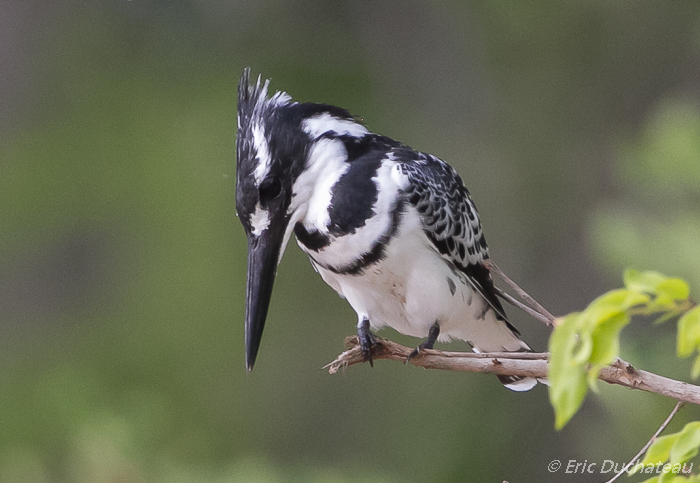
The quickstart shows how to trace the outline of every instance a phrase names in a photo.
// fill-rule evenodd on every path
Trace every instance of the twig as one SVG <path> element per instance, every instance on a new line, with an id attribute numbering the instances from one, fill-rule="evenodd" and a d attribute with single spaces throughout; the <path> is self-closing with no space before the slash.
<path id="1" fill-rule="evenodd" d="M 454 371 L 542 378 L 546 378 L 548 371 L 548 354 L 526 353 L 485 353 L 479 354 L 450 352 L 423 349 L 419 354 L 410 360 L 410 364 L 428 369 L 436 369 Z M 680 401 L 700 405 L 700 387 L 637 369 L 619 358 L 615 363 L 600 370 L 599 379 L 607 383 L 658 394 Z M 324 367 L 332 374 L 343 368 L 364 362 L 356 335 L 346 339 L 347 350 L 338 356 L 335 360 Z M 413 349 L 382 338 L 377 337 L 373 358 L 394 360 L 404 362 Z"/>
<path id="2" fill-rule="evenodd" d="M 548 317 L 540 313 L 528 306 L 519 301 L 509 294 L 498 287 L 493 287 L 498 295 L 512 305 L 522 310 L 535 319 L 539 320 L 547 325 L 551 326 L 552 322 L 548 318 Z"/>
<path id="3" fill-rule="evenodd" d="M 492 273 L 496 275 L 509 285 L 526 304 L 538 314 L 538 316 L 534 316 L 531 312 L 526 310 L 529 314 L 545 323 L 549 326 L 553 326 L 556 318 L 505 274 L 493 261 L 489 259 L 482 262 Z M 514 304 L 511 300 L 515 300 L 511 297 L 510 299 L 504 297 L 509 303 Z M 517 307 L 522 309 L 521 305 L 516 305 Z"/>
<path id="4" fill-rule="evenodd" d="M 660 434 L 668 425 L 682 406 L 684 402 L 678 401 L 671 413 L 661 425 L 645 445 L 630 461 L 625 467 L 605 483 L 612 483 L 616 480 L 623 474 L 629 470 L 629 469 L 648 449 Z"/>

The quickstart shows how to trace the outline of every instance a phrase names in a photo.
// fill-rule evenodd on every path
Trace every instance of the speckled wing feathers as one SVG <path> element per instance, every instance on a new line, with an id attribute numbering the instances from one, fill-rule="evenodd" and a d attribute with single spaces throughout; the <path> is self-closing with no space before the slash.
<path id="1" fill-rule="evenodd" d="M 392 150 L 391 156 L 400 163 L 402 172 L 408 177 L 409 184 L 406 190 L 407 199 L 418 211 L 426 234 L 439 253 L 465 275 L 474 288 L 483 296 L 503 320 L 507 320 L 503 307 L 496 295 L 489 271 L 482 265 L 482 261 L 489 258 L 488 248 L 483 233 L 478 213 L 469 192 L 455 170 L 437 157 L 405 148 Z"/>
<path id="2" fill-rule="evenodd" d="M 405 148 L 401 153 L 394 152 L 394 156 L 402 161 L 401 168 L 410 181 L 406 190 L 409 202 L 416 207 L 421 217 L 427 235 L 443 255 L 447 256 L 455 265 L 465 268 L 470 264 L 477 263 L 488 258 L 488 252 L 477 211 L 467 189 L 454 169 L 434 156 L 414 152 L 411 160 Z"/>

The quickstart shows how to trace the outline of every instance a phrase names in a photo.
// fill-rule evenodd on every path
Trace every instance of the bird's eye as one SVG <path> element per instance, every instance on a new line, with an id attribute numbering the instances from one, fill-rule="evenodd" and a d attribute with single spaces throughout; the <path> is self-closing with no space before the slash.
<path id="1" fill-rule="evenodd" d="M 278 178 L 267 178 L 259 185 L 259 197 L 262 204 L 265 204 L 275 198 L 280 194 L 281 190 L 281 184 Z"/>

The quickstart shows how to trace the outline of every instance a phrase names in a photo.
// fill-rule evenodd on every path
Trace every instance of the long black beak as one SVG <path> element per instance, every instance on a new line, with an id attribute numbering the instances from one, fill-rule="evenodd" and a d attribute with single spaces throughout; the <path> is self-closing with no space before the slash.
<path id="1" fill-rule="evenodd" d="M 249 238 L 248 249 L 247 278 L 247 290 L 245 324 L 246 360 L 247 371 L 252 371 L 255 363 L 259 348 L 267 315 L 276 274 L 278 261 L 286 227 L 284 223 L 277 223 L 273 221 L 270 225 L 260 236 Z"/>

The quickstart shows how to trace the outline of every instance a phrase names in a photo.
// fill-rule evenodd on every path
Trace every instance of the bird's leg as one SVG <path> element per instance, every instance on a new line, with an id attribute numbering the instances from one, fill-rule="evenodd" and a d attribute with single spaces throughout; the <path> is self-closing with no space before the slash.
<path id="1" fill-rule="evenodd" d="M 440 325 L 436 321 L 429 330 L 428 337 L 421 343 L 410 353 L 406 359 L 405 363 L 408 363 L 411 359 L 419 354 L 422 349 L 433 349 L 435 343 L 440 333 Z"/>
<path id="2" fill-rule="evenodd" d="M 369 362 L 371 367 L 373 367 L 373 361 L 372 357 L 376 343 L 375 337 L 370 330 L 369 318 L 363 317 L 356 327 L 362 355 L 365 362 Z"/>

